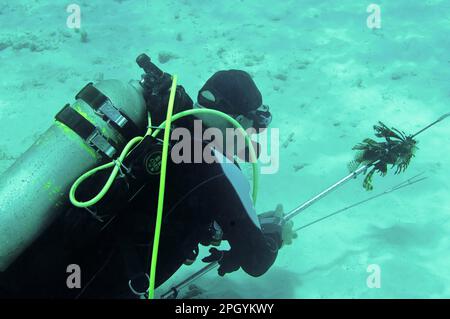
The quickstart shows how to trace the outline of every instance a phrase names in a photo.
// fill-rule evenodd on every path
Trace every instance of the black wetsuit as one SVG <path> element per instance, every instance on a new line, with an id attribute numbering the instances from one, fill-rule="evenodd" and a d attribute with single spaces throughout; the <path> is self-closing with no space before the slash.
<path id="1" fill-rule="evenodd" d="M 103 201 L 109 214 L 103 223 L 96 220 L 85 210 L 71 209 L 57 219 L 52 225 L 0 278 L 0 297 L 110 298 L 123 298 L 134 297 L 128 286 L 129 278 L 149 270 L 159 186 L 159 174 L 146 180 L 132 196 L 119 187 L 113 189 Z M 223 239 L 229 242 L 231 249 L 230 258 L 251 276 L 259 276 L 266 272 L 275 260 L 281 240 L 279 231 L 266 234 L 262 231 L 250 197 L 250 185 L 236 164 L 225 160 L 220 153 L 211 150 L 223 163 L 184 163 L 176 164 L 169 158 L 167 172 L 166 187 L 157 271 L 156 287 L 169 279 L 198 248 L 198 244 L 210 242 L 210 226 L 215 221 L 223 231 Z M 79 264 L 82 274 L 82 289 L 68 289 L 66 285 L 67 274 L 66 269 L 69 264 Z M 92 196 L 95 183 L 102 185 L 96 180 L 83 187 Z M 104 181 L 105 176 L 98 178 Z"/>

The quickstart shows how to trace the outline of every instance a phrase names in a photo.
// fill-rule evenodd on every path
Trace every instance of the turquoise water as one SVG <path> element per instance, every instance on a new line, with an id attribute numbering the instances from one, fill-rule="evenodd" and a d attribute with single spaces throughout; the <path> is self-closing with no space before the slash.
<path id="1" fill-rule="evenodd" d="M 0 119 L 2 124 L 0 146 L 0 172 L 5 171 L 52 123 L 54 114 L 88 82 L 114 78 L 124 80 L 139 79 L 141 72 L 134 62 L 137 55 L 146 51 L 164 71 L 179 75 L 179 81 L 194 99 L 205 80 L 218 70 L 235 68 L 245 70 L 253 76 L 274 116 L 272 127 L 280 129 L 280 165 L 277 174 L 262 175 L 257 210 L 261 212 L 272 209 L 280 203 L 289 211 L 347 174 L 346 164 L 353 158 L 352 146 L 373 134 L 372 125 L 379 120 L 411 134 L 449 111 L 450 45 L 450 3 L 446 1 L 374 1 L 381 8 L 381 29 L 370 29 L 367 24 L 369 2 L 341 1 L 162 1 L 78 1 L 81 12 L 81 33 L 67 27 L 69 1 L 0 1 Z M 267 274 L 254 279 L 241 271 L 221 278 L 212 271 L 195 283 L 206 290 L 205 297 L 300 298 L 408 298 L 450 297 L 450 238 L 450 183 L 448 179 L 450 154 L 450 121 L 440 123 L 419 137 L 419 149 L 407 172 L 395 177 L 391 171 L 386 178 L 374 177 L 374 192 L 368 194 L 362 187 L 362 179 L 350 182 L 297 217 L 294 223 L 299 226 L 388 188 L 422 171 L 428 177 L 425 181 L 374 200 L 302 230 L 293 245 L 282 248 L 275 264 Z M 158 291 L 162 292 L 204 265 L 198 262 L 192 266 L 183 268 Z M 379 265 L 381 285 L 378 289 L 367 286 L 368 266 Z"/>

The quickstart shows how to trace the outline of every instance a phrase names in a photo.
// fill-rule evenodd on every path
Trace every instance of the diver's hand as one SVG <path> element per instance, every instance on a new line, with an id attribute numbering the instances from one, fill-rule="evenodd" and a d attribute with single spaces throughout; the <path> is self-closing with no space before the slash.
<path id="1" fill-rule="evenodd" d="M 215 248 L 211 248 L 209 251 L 210 255 L 202 259 L 203 262 L 213 262 L 218 261 L 219 265 L 218 272 L 219 276 L 223 276 L 227 273 L 230 273 L 236 271 L 241 267 L 233 257 L 231 251 L 225 251 L 219 250 Z"/>
<path id="2" fill-rule="evenodd" d="M 280 241 L 280 248 L 286 245 L 290 245 L 293 241 L 298 235 L 293 229 L 294 224 L 292 220 L 286 222 L 284 219 L 284 212 L 282 204 L 278 204 L 275 210 L 266 212 L 259 215 L 259 217 L 263 231 L 268 233 L 272 234 L 276 231 Z"/>
<path id="3" fill-rule="evenodd" d="M 291 220 L 287 222 L 286 222 L 282 230 L 282 237 L 283 245 L 290 245 L 294 242 L 292 241 L 298 237 L 298 235 L 294 230 L 293 228 L 294 224 L 292 220 Z"/>

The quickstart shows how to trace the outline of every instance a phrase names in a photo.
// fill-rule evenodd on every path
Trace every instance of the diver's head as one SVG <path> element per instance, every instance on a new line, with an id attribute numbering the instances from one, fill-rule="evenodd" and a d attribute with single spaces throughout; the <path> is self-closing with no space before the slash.
<path id="1" fill-rule="evenodd" d="M 242 125 L 245 130 L 253 128 L 258 132 L 266 128 L 271 122 L 272 116 L 269 110 L 268 106 L 262 104 L 262 95 L 251 77 L 247 72 L 240 70 L 228 70 L 226 71 L 218 71 L 211 77 L 207 81 L 199 91 L 197 99 L 196 107 L 200 107 L 213 109 L 221 111 L 233 117 Z M 208 127 L 225 128 L 231 126 L 227 122 L 216 116 L 202 115 L 198 117 L 203 120 Z"/>

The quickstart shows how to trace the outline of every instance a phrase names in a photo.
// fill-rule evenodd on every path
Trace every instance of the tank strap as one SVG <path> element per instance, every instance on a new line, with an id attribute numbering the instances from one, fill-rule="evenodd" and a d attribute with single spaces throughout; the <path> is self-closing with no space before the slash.
<path id="1" fill-rule="evenodd" d="M 129 140 L 139 134 L 138 129 L 134 122 L 128 117 L 117 107 L 112 103 L 110 99 L 97 89 L 92 82 L 86 85 L 74 98 L 83 100 L 85 102 L 98 114 L 124 137 Z"/>
<path id="2" fill-rule="evenodd" d="M 74 131 L 77 134 L 90 146 L 97 152 L 112 159 L 117 152 L 117 148 L 112 141 L 107 138 L 101 134 L 100 130 L 89 121 L 81 115 L 68 104 L 63 107 L 63 108 L 55 117 L 56 120 L 64 124 Z"/>

